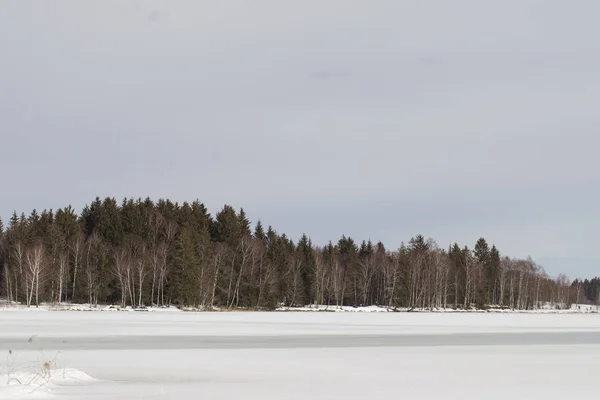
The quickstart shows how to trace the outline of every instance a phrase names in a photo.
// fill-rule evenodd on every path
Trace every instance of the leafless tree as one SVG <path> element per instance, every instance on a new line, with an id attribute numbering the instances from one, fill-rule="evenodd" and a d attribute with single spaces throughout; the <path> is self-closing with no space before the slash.
<path id="1" fill-rule="evenodd" d="M 575 304 L 581 304 L 580 297 L 581 299 L 581 295 L 583 288 L 583 282 L 579 280 L 578 279 L 576 283 L 574 283 L 575 287 Z"/>
<path id="2" fill-rule="evenodd" d="M 542 268 L 538 266 L 538 267 L 535 273 L 535 302 L 534 306 L 537 310 L 540 306 L 540 298 L 542 282 L 543 282 L 544 278 L 546 278 L 546 274 Z"/>
<path id="3" fill-rule="evenodd" d="M 58 265 L 57 274 L 58 288 L 57 299 L 60 304 L 63 298 L 63 293 L 67 297 L 67 292 L 66 287 L 68 282 L 69 274 L 69 262 L 67 250 L 63 248 L 58 255 Z"/>
<path id="4" fill-rule="evenodd" d="M 286 302 L 290 307 L 296 305 L 297 296 L 300 289 L 300 276 L 302 268 L 302 261 L 301 256 L 295 255 L 288 260 L 287 270 L 283 278 L 290 284 L 287 287 L 287 292 L 285 296 Z"/>
<path id="5" fill-rule="evenodd" d="M 71 253 L 73 261 L 73 268 L 72 291 L 72 298 L 76 297 L 77 289 L 77 280 L 83 254 L 85 240 L 83 232 L 78 232 L 69 240 L 69 246 Z"/>
<path id="6" fill-rule="evenodd" d="M 242 280 L 243 275 L 246 270 L 248 261 L 251 259 L 252 253 L 254 250 L 252 243 L 252 238 L 248 236 L 241 239 L 239 245 L 239 268 L 231 302 L 229 307 L 233 307 L 233 305 L 239 306 L 240 291 L 240 287 Z"/>
<path id="7" fill-rule="evenodd" d="M 25 243 L 21 240 L 16 240 L 12 248 L 11 255 L 13 262 L 14 285 L 15 293 L 14 298 L 17 302 L 19 298 L 19 284 L 24 281 L 19 278 L 24 276 L 25 262 Z M 26 294 L 27 296 L 27 285 L 25 285 Z"/>
<path id="8" fill-rule="evenodd" d="M 34 295 L 35 295 L 35 301 L 36 307 L 39 305 L 40 282 L 43 278 L 43 275 L 45 271 L 45 251 L 44 246 L 40 241 L 28 248 L 25 254 L 26 274 L 25 274 L 27 290 L 27 307 L 31 306 Z"/>
<path id="9" fill-rule="evenodd" d="M 164 294 L 167 281 L 168 269 L 167 259 L 168 255 L 168 244 L 164 242 L 161 242 L 156 249 L 158 277 L 157 293 L 157 297 L 156 304 L 163 306 L 165 305 L 165 301 Z"/>
<path id="10" fill-rule="evenodd" d="M 345 272 L 341 261 L 339 258 L 339 254 L 336 254 L 333 259 L 332 278 L 333 292 L 335 300 L 337 306 L 343 306 L 344 302 L 345 282 Z"/>
<path id="11" fill-rule="evenodd" d="M 164 241 L 167 245 L 171 245 L 174 241 L 177 234 L 179 230 L 179 227 L 177 223 L 173 221 L 165 221 L 164 226 Z"/>
<path id="12" fill-rule="evenodd" d="M 134 247 L 133 256 L 133 260 L 138 286 L 138 299 L 137 303 L 140 308 L 143 305 L 142 300 L 144 281 L 148 274 L 148 262 L 147 249 L 145 243 L 137 243 Z"/>
<path id="13" fill-rule="evenodd" d="M 329 286 L 329 276 L 328 265 L 325 259 L 325 255 L 323 253 L 323 249 L 317 248 L 315 251 L 315 302 L 318 306 L 326 303 L 326 296 L 327 290 Z"/>
<path id="14" fill-rule="evenodd" d="M 464 269 L 465 273 L 465 294 L 463 308 L 470 308 L 475 298 L 476 286 L 475 284 L 477 276 L 477 271 L 475 263 L 469 251 L 464 251 L 463 260 Z"/>
<path id="15" fill-rule="evenodd" d="M 387 304 L 389 308 L 393 308 L 396 295 L 400 273 L 402 266 L 402 258 L 400 252 L 394 252 L 389 258 L 383 265 L 384 275 L 384 286 L 387 292 Z"/>
<path id="16" fill-rule="evenodd" d="M 368 298 L 373 278 L 375 274 L 375 261 L 376 255 L 373 251 L 373 253 L 367 255 L 363 258 L 359 260 L 358 265 L 358 270 L 359 286 L 359 291 L 361 298 L 361 305 L 368 305 Z"/>
<path id="17" fill-rule="evenodd" d="M 159 244 L 160 238 L 166 222 L 163 216 L 157 212 L 150 212 L 148 219 L 148 257 L 152 271 L 151 290 L 151 294 L 150 296 L 151 302 L 154 302 L 154 297 L 155 289 L 158 283 L 159 275 L 159 261 L 160 255 Z"/>
<path id="18" fill-rule="evenodd" d="M 431 298 L 429 302 L 429 308 L 446 308 L 447 306 L 449 271 L 449 260 L 447 254 L 443 251 L 437 248 L 432 251 L 430 260 L 433 273 L 433 290 Z"/>
<path id="19" fill-rule="evenodd" d="M 566 307 L 568 304 L 569 295 L 570 287 L 570 282 L 567 276 L 563 274 L 561 274 L 557 277 L 556 281 L 558 288 L 558 301 L 562 307 Z"/>
<path id="20" fill-rule="evenodd" d="M 505 302 L 505 291 L 507 280 L 507 276 L 509 271 L 511 267 L 511 261 L 509 257 L 503 257 L 500 264 L 499 279 L 498 285 L 499 287 L 499 302 L 500 306 L 504 306 Z"/>
<path id="21" fill-rule="evenodd" d="M 127 302 L 126 300 L 129 289 L 130 282 L 128 278 L 130 275 L 129 271 L 130 269 L 130 256 L 127 248 L 123 247 L 119 247 L 115 252 L 114 259 L 114 273 L 117 278 L 118 282 L 119 289 L 121 293 L 121 306 L 125 306 Z"/>

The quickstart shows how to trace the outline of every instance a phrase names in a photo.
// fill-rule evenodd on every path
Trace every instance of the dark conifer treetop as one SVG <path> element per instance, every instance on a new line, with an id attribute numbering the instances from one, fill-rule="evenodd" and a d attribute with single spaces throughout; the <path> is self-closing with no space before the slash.
<path id="1" fill-rule="evenodd" d="M 213 216 L 200 201 L 176 203 L 169 200 L 133 199 L 97 198 L 77 214 L 71 206 L 56 210 L 31 211 L 28 215 L 13 213 L 6 225 L 0 220 L 0 296 L 29 305 L 45 302 L 76 302 L 130 305 L 171 305 L 203 307 L 231 307 L 269 309 L 279 306 L 300 306 L 312 304 L 356 306 L 379 305 L 394 308 L 480 308 L 492 306 L 530 310 L 546 303 L 598 302 L 600 283 L 599 279 L 569 282 L 564 275 L 552 279 L 530 259 L 510 259 L 483 238 L 479 239 L 471 250 L 466 246 L 455 243 L 444 249 L 431 239 L 418 235 L 408 240 L 408 244 L 387 244 L 344 236 L 321 247 L 315 245 L 306 233 L 296 243 L 269 225 L 266 230 L 259 219 L 253 227 L 245 212 L 226 205 Z"/>

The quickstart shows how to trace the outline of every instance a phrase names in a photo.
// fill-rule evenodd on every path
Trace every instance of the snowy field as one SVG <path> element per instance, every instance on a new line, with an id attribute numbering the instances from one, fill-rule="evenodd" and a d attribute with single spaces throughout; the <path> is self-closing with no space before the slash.
<path id="1" fill-rule="evenodd" d="M 424 313 L 254 313 L 110 312 L 52 312 L 0 311 L 0 399 L 46 398 L 67 399 L 377 399 L 561 399 L 584 395 L 595 395 L 600 355 L 600 314 Z"/>

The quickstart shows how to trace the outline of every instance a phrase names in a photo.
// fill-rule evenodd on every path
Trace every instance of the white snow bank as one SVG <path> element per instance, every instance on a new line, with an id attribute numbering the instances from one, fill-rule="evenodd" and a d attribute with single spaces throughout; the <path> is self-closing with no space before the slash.
<path id="1" fill-rule="evenodd" d="M 304 312 L 409 312 L 407 311 L 416 312 L 451 313 L 515 313 L 538 314 L 570 314 L 593 313 L 598 312 L 591 307 L 583 308 L 585 307 L 565 309 L 560 309 L 548 307 L 532 310 L 518 310 L 502 308 L 491 308 L 486 310 L 476 309 L 471 309 L 435 308 L 420 309 L 394 308 L 374 305 L 361 307 L 345 306 L 319 305 L 310 305 L 301 307 L 294 307 L 280 306 L 275 310 L 279 311 Z"/>
<path id="2" fill-rule="evenodd" d="M 308 312 L 315 312 L 319 311 L 324 312 L 386 312 L 395 311 L 391 308 L 373 305 L 373 306 L 358 307 L 348 306 L 317 305 L 308 305 L 310 306 L 298 307 L 290 307 L 282 306 L 277 308 L 276 311 L 285 311 Z"/>
<path id="3" fill-rule="evenodd" d="M 112 305 L 75 304 L 66 303 L 52 304 L 42 304 L 38 306 L 34 306 L 28 307 L 24 305 L 14 303 L 9 305 L 0 305 L 0 312 L 13 311 L 27 311 L 31 312 L 52 311 L 92 311 L 115 312 L 119 311 L 128 312 L 181 312 L 178 308 L 173 306 L 165 307 L 134 307 L 128 306 L 124 307 Z"/>
<path id="4" fill-rule="evenodd" d="M 16 399 L 43 398 L 52 397 L 52 392 L 61 386 L 70 385 L 79 385 L 89 383 L 95 379 L 84 372 L 73 368 L 66 368 L 64 369 L 52 369 L 44 370 L 38 373 L 26 372 L 17 372 L 0 375 L 0 399 Z"/>
<path id="5" fill-rule="evenodd" d="M 533 310 L 521 310 L 505 309 L 497 307 L 486 310 L 473 309 L 467 310 L 447 308 L 420 309 L 394 308 L 376 305 L 356 307 L 352 306 L 319 305 L 309 305 L 301 307 L 294 307 L 280 306 L 275 311 L 314 312 L 350 312 L 354 313 L 359 312 L 375 312 L 379 313 L 384 312 L 405 312 L 409 311 L 418 312 L 457 313 L 524 313 L 563 314 L 597 313 L 599 311 L 591 306 L 585 307 L 573 307 L 569 309 L 559 309 L 554 307 L 546 306 L 544 308 Z M 10 304 L 4 303 L 0 305 L 0 312 L 15 311 L 26 311 L 30 312 L 53 311 L 118 312 L 191 312 L 222 311 L 217 306 L 210 309 L 201 309 L 193 307 L 184 307 L 182 310 L 174 306 L 162 307 L 138 307 L 110 305 L 77 304 L 65 303 L 49 304 L 45 303 L 38 306 L 34 306 L 28 307 L 22 304 L 12 303 Z"/>

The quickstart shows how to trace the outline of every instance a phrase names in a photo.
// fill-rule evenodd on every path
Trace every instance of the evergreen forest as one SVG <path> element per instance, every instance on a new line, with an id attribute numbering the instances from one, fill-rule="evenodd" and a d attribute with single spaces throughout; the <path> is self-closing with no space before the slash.
<path id="1" fill-rule="evenodd" d="M 432 239 L 417 235 L 407 241 L 388 248 L 384 243 L 367 241 L 344 236 L 328 243 L 316 244 L 305 234 L 296 241 L 259 221 L 252 224 L 245 212 L 226 205 L 212 217 L 201 201 L 178 203 L 169 200 L 125 199 L 120 203 L 113 198 L 97 198 L 78 213 L 70 206 L 55 210 L 33 211 L 28 214 L 15 212 L 6 223 L 0 222 L 0 297 L 31 306 L 65 302 L 130 306 L 184 306 L 201 308 L 264 309 L 309 305 L 354 306 L 379 305 L 394 309 L 473 308 L 498 307 L 516 309 L 533 309 L 549 304 L 566 306 L 570 303 L 597 303 L 600 284 L 598 279 L 570 282 L 565 275 L 550 277 L 533 260 L 511 258 L 481 237 L 472 247 L 456 243 L 442 248 Z"/>

